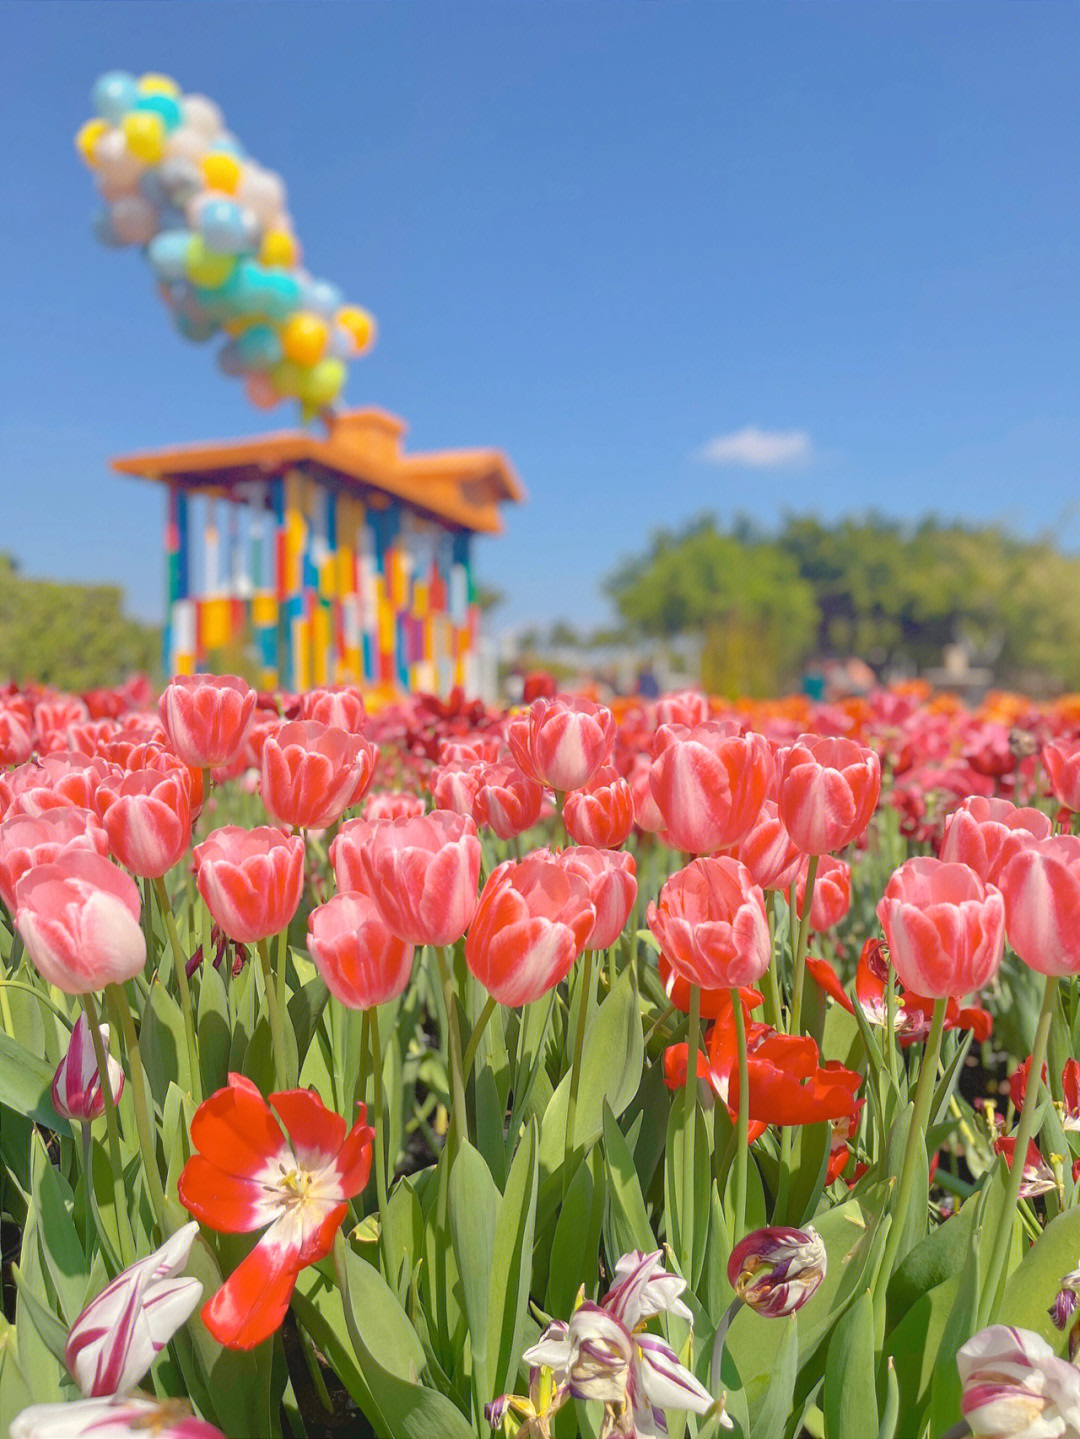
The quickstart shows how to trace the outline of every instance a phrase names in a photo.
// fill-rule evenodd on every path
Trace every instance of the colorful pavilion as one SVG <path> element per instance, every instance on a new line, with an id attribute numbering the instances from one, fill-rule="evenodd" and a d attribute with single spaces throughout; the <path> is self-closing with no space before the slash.
<path id="1" fill-rule="evenodd" d="M 471 567 L 472 536 L 501 531 L 500 504 L 524 500 L 524 491 L 504 456 L 490 449 L 405 455 L 401 447 L 405 423 L 381 410 L 363 409 L 335 415 L 322 433 L 297 431 L 148 452 L 114 459 L 114 470 L 167 485 L 168 620 L 164 637 L 167 674 L 256 665 L 262 686 L 297 690 L 334 683 L 446 692 L 456 683 L 477 694 L 478 611 Z"/>

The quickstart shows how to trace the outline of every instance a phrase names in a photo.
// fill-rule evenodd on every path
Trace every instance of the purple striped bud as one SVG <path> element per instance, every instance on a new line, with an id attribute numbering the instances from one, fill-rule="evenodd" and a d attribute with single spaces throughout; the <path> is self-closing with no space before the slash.
<path id="1" fill-rule="evenodd" d="M 782 1317 L 797 1311 L 816 1291 L 826 1275 L 827 1259 L 824 1244 L 816 1230 L 809 1224 L 805 1230 L 776 1226 L 759 1229 L 746 1236 L 732 1251 L 728 1265 L 728 1279 L 737 1296 L 758 1313 L 766 1317 Z"/>
<path id="2" fill-rule="evenodd" d="M 89 1122 L 103 1114 L 105 1103 L 92 1036 L 85 1014 L 80 1012 L 72 1033 L 67 1052 L 57 1069 L 52 1084 L 52 1102 L 57 1113 L 67 1119 Z M 110 1088 L 114 1101 L 118 1102 L 124 1086 L 124 1075 L 120 1065 L 113 1057 L 107 1057 L 107 1066 Z M 108 1026 L 100 1026 L 100 1034 L 106 1053 L 109 1045 Z"/>

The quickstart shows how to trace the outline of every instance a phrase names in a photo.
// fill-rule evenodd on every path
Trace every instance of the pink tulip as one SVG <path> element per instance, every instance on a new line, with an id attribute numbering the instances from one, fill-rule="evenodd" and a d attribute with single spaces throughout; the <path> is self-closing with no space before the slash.
<path id="1" fill-rule="evenodd" d="M 638 893 L 635 862 L 632 855 L 626 852 L 578 845 L 562 851 L 558 858 L 566 871 L 580 876 L 587 884 L 590 900 L 596 910 L 596 919 L 584 946 L 587 950 L 604 950 L 613 945 L 622 933 Z"/>
<path id="2" fill-rule="evenodd" d="M 479 786 L 481 767 L 473 761 L 466 763 L 456 760 L 444 762 L 429 778 L 429 789 L 436 808 L 451 811 L 459 814 L 472 816 L 476 793 Z"/>
<path id="3" fill-rule="evenodd" d="M 1080 974 L 1080 837 L 1056 836 L 1030 843 L 1015 856 L 1002 871 L 999 882 L 1005 905 L 1006 929 L 1011 946 L 1028 966 L 1046 975 Z"/>
<path id="4" fill-rule="evenodd" d="M 1080 738 L 1067 739 L 1061 738 L 1046 744 L 1042 751 L 1042 760 L 1049 780 L 1052 793 L 1065 808 L 1075 812 L 1080 810 Z"/>
<path id="5" fill-rule="evenodd" d="M 412 944 L 449 945 L 462 937 L 475 912 L 482 849 L 474 822 L 468 817 L 437 810 L 423 817 L 384 821 L 375 825 L 357 853 L 367 882 L 358 887 L 374 898 L 392 932 Z"/>
<path id="6" fill-rule="evenodd" d="M 235 825 L 216 829 L 194 851 L 197 886 L 214 919 L 229 938 L 242 944 L 250 944 L 277 934 L 287 926 L 299 906 L 304 878 L 304 840 L 299 836 L 290 836 L 273 827 L 259 827 L 249 831 Z"/>
<path id="7" fill-rule="evenodd" d="M 232 675 L 219 676 L 201 673 L 189 676 L 175 676 L 165 690 L 160 701 L 160 710 L 172 747 L 185 763 L 201 769 L 228 765 L 241 750 L 255 710 L 257 695 L 242 678 Z"/>
<path id="8" fill-rule="evenodd" d="M 749 871 L 737 861 L 723 857 L 696 860 L 670 877 L 647 912 L 647 923 L 675 971 L 690 984 L 707 990 L 755 984 L 768 968 L 771 946 L 763 893 L 752 881 Z"/>
<path id="9" fill-rule="evenodd" d="M 15 897 L 16 923 L 31 959 L 44 978 L 67 994 L 83 994 L 132 977 L 142 969 L 146 959 L 145 943 L 140 921 L 140 898 L 133 879 L 101 855 L 87 849 L 64 850 L 55 863 L 34 866 L 17 881 Z"/>
<path id="10" fill-rule="evenodd" d="M 0 701 L 0 766 L 22 764 L 30 758 L 34 745 L 34 727 L 32 715 L 27 707 L 7 701 Z"/>
<path id="11" fill-rule="evenodd" d="M 80 1012 L 71 1035 L 68 1048 L 55 1073 L 51 1089 L 53 1107 L 62 1117 L 88 1123 L 104 1113 L 105 1101 L 93 1040 L 85 1014 Z M 119 1101 L 125 1079 L 123 1071 L 117 1060 L 107 1055 L 108 1081 L 114 1101 Z M 106 1053 L 109 1047 L 109 1028 L 103 1024 L 98 1030 Z"/>
<path id="12" fill-rule="evenodd" d="M 261 795 L 267 810 L 280 823 L 306 829 L 323 829 L 334 823 L 348 807 L 359 800 L 366 791 L 373 775 L 377 752 L 363 738 L 312 720 L 287 722 L 266 736 L 261 752 Z"/>
<path id="13" fill-rule="evenodd" d="M 995 976 L 1003 953 L 1005 906 L 999 889 L 984 883 L 970 866 L 917 856 L 896 869 L 876 910 L 888 942 L 891 961 L 904 987 L 933 999 L 964 995 L 982 988 Z"/>
<path id="14" fill-rule="evenodd" d="M 628 782 L 609 766 L 603 766 L 584 787 L 567 794 L 564 806 L 563 817 L 567 832 L 577 844 L 604 849 L 617 849 L 626 841 L 634 825 L 635 815 L 634 795 Z"/>
<path id="15" fill-rule="evenodd" d="M 143 769 L 103 781 L 95 794 L 95 805 L 105 827 L 112 853 L 121 864 L 136 876 L 154 878 L 164 876 L 186 853 L 191 837 L 192 820 L 189 801 L 190 783 L 186 770 Z"/>
<path id="16" fill-rule="evenodd" d="M 734 722 L 706 722 L 691 730 L 678 726 L 664 726 L 657 732 L 653 744 L 654 759 L 650 773 L 651 792 L 665 823 L 664 839 L 673 847 L 701 856 L 734 844 L 748 832 L 760 813 L 772 780 L 773 762 L 767 741 L 757 733 L 740 734 Z"/>
<path id="17" fill-rule="evenodd" d="M 804 734 L 785 752 L 778 801 L 779 815 L 794 843 L 806 854 L 819 856 L 840 851 L 865 831 L 876 806 L 881 786 L 880 760 L 873 750 L 850 739 Z"/>
<path id="18" fill-rule="evenodd" d="M 422 795 L 403 792 L 382 791 L 369 793 L 364 807 L 363 818 L 365 822 L 388 820 L 420 818 L 425 814 L 426 806 Z"/>
<path id="19" fill-rule="evenodd" d="M 478 766 L 476 793 L 473 805 L 472 816 L 477 826 L 486 825 L 502 840 L 513 838 L 525 832 L 538 821 L 544 797 L 543 785 L 523 772 L 514 762 L 496 762 Z"/>
<path id="20" fill-rule="evenodd" d="M 104 857 L 108 852 L 108 838 L 96 815 L 88 810 L 64 805 L 35 815 L 14 815 L 0 822 L 0 895 L 11 914 L 15 907 L 15 891 L 18 880 L 34 866 L 56 862 L 67 849 L 89 849 Z"/>
<path id="21" fill-rule="evenodd" d="M 373 898 L 362 892 L 343 892 L 311 911 L 308 917 L 308 950 L 331 993 L 342 1003 L 351 1008 L 365 1009 L 385 1003 L 401 994 L 407 985 L 412 969 L 414 946 L 390 932 Z"/>
<path id="22" fill-rule="evenodd" d="M 614 742 L 615 720 L 610 710 L 584 699 L 561 696 L 552 699 L 541 698 L 535 701 L 526 714 L 510 721 L 505 735 L 513 757 L 524 772 L 541 783 L 561 792 L 581 788 L 608 759 Z"/>
<path id="23" fill-rule="evenodd" d="M 946 822 L 940 857 L 944 861 L 966 863 L 986 882 L 997 885 L 1001 872 L 1014 856 L 1033 841 L 1050 837 L 1053 827 L 1048 816 L 1033 808 L 1018 808 L 1006 799 L 971 796 L 963 801 Z"/>
<path id="24" fill-rule="evenodd" d="M 31 761 L 6 774 L 0 774 L 0 818 L 15 814 L 38 815 L 48 809 L 66 805 L 86 809 L 94 809 L 94 797 L 99 784 L 115 770 L 104 759 L 65 751 L 47 755 L 39 761 Z"/>
<path id="25" fill-rule="evenodd" d="M 851 903 L 851 868 L 845 861 L 826 855 L 820 859 L 813 892 L 809 928 L 812 933 L 822 933 L 834 927 L 848 913 Z M 803 917 L 806 882 L 806 868 L 804 867 L 796 885 L 798 917 Z"/>
<path id="26" fill-rule="evenodd" d="M 752 826 L 735 845 L 727 848 L 724 852 L 744 864 L 750 872 L 754 882 L 764 890 L 778 890 L 786 892 L 797 880 L 805 865 L 805 855 L 792 842 L 780 818 L 775 800 L 765 801 Z"/>
<path id="27" fill-rule="evenodd" d="M 332 689 L 317 689 L 309 691 L 302 697 L 300 717 L 344 730 L 350 734 L 358 736 L 363 735 L 366 718 L 366 710 L 361 692 L 353 686 L 342 686 Z"/>

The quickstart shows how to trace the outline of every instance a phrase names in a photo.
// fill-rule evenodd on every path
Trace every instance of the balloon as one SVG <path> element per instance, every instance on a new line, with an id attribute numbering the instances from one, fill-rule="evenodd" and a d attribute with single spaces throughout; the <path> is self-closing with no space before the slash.
<path id="1" fill-rule="evenodd" d="M 215 288 L 225 283 L 232 274 L 236 266 L 235 257 L 215 253 L 209 250 L 200 235 L 194 235 L 189 239 L 188 246 L 186 268 L 187 275 L 193 284 L 209 288 Z"/>
<path id="2" fill-rule="evenodd" d="M 120 244 L 146 245 L 155 235 L 158 225 L 157 210 L 147 199 L 140 195 L 122 196 L 111 206 L 110 217 L 113 231 Z"/>
<path id="3" fill-rule="evenodd" d="M 300 394 L 300 398 L 307 403 L 320 409 L 332 403 L 342 388 L 346 375 L 345 365 L 342 361 L 328 358 L 320 361 L 309 369 L 304 379 Z"/>
<path id="4" fill-rule="evenodd" d="M 208 148 L 207 138 L 195 129 L 183 124 L 167 135 L 165 146 L 165 153 L 168 158 L 181 158 L 199 164 L 199 184 L 201 189 L 203 184 L 201 162 Z"/>
<path id="5" fill-rule="evenodd" d="M 336 324 L 331 326 L 327 347 L 327 353 L 330 357 L 346 361 L 355 357 L 357 353 L 355 342 L 350 332 L 340 325 Z"/>
<path id="6" fill-rule="evenodd" d="M 303 312 L 291 316 L 283 326 L 281 334 L 282 349 L 285 357 L 302 366 L 311 366 L 320 361 L 325 351 L 328 336 L 327 325 L 318 316 Z"/>
<path id="7" fill-rule="evenodd" d="M 304 307 L 324 319 L 330 320 L 342 306 L 344 297 L 338 287 L 324 280 L 314 280 L 304 287 L 303 298 Z"/>
<path id="8" fill-rule="evenodd" d="M 197 94 L 185 96 L 181 104 L 183 124 L 192 130 L 202 135 L 208 140 L 213 138 L 224 128 L 224 118 L 218 106 L 206 97 Z"/>
<path id="9" fill-rule="evenodd" d="M 266 266 L 277 266 L 289 269 L 293 268 L 298 261 L 300 253 L 296 239 L 291 233 L 278 229 L 272 229 L 265 232 L 259 252 L 260 261 Z"/>
<path id="10" fill-rule="evenodd" d="M 187 274 L 187 261 L 191 235 L 187 230 L 162 230 L 150 240 L 148 247 L 148 257 L 158 277 L 163 281 L 183 280 Z"/>
<path id="11" fill-rule="evenodd" d="M 165 75 L 153 72 L 149 72 L 140 77 L 137 87 L 139 92 L 144 95 L 160 94 L 175 98 L 180 96 L 180 88 L 175 80 Z"/>
<path id="12" fill-rule="evenodd" d="M 124 118 L 122 124 L 123 133 L 130 151 L 141 160 L 149 164 L 155 164 L 163 157 L 165 149 L 165 125 L 160 115 L 140 110 L 131 110 Z"/>
<path id="13" fill-rule="evenodd" d="M 285 205 L 285 189 L 281 178 L 275 173 L 249 163 L 245 166 L 236 189 L 236 196 L 239 201 L 252 209 L 264 225 L 271 226 Z"/>
<path id="14" fill-rule="evenodd" d="M 300 284 L 288 271 L 277 269 L 265 269 L 263 273 L 260 301 L 261 307 L 259 312 L 265 314 L 269 319 L 283 321 L 297 308 L 300 300 Z"/>
<path id="15" fill-rule="evenodd" d="M 237 340 L 237 350 L 244 363 L 244 367 L 250 370 L 269 370 L 281 360 L 283 351 L 280 338 L 274 329 L 267 325 L 255 324 L 245 331 Z"/>
<path id="16" fill-rule="evenodd" d="M 230 195 L 235 192 L 240 177 L 241 167 L 237 157 L 216 149 L 203 156 L 201 162 L 204 179 L 207 187 Z"/>
<path id="17" fill-rule="evenodd" d="M 255 248 L 254 218 L 239 205 L 231 200 L 212 198 L 201 209 L 198 216 L 198 227 L 208 249 L 215 252 L 232 254 L 249 253 Z"/>
<path id="18" fill-rule="evenodd" d="M 223 129 L 214 138 L 214 150 L 231 156 L 239 160 L 244 159 L 245 155 L 244 147 L 236 136 L 229 131 Z"/>
<path id="19" fill-rule="evenodd" d="M 374 319 L 368 312 L 356 306 L 344 306 L 337 313 L 335 321 L 352 335 L 358 353 L 362 353 L 371 346 L 375 338 L 376 328 Z"/>
<path id="20" fill-rule="evenodd" d="M 166 204 L 168 198 L 160 177 L 160 166 L 153 166 L 147 168 L 140 177 L 138 184 L 138 191 L 155 206 Z"/>
<path id="21" fill-rule="evenodd" d="M 176 314 L 175 321 L 176 327 L 185 338 L 197 343 L 207 342 L 216 333 L 217 327 L 212 319 L 196 319 L 181 311 Z"/>
<path id="22" fill-rule="evenodd" d="M 125 72 L 115 71 L 101 76 L 95 83 L 92 92 L 91 101 L 96 114 L 112 124 L 118 125 L 127 111 L 133 107 L 140 95 L 134 77 Z"/>
<path id="23" fill-rule="evenodd" d="M 182 156 L 169 155 L 160 162 L 157 171 L 162 187 L 173 205 L 182 206 L 202 190 L 202 170 L 195 162 Z"/>
<path id="24" fill-rule="evenodd" d="M 230 376 L 238 376 L 244 373 L 246 368 L 240 355 L 235 341 L 229 340 L 218 353 L 217 359 L 218 367 L 226 374 Z"/>
<path id="25" fill-rule="evenodd" d="M 113 230 L 109 211 L 98 212 L 92 222 L 92 231 L 99 242 L 110 248 L 116 248 L 121 244 Z"/>
<path id="26" fill-rule="evenodd" d="M 277 405 L 282 397 L 276 389 L 272 380 L 267 374 L 252 374 L 247 377 L 245 384 L 245 389 L 248 400 L 258 409 L 269 409 Z"/>
<path id="27" fill-rule="evenodd" d="M 175 130 L 181 122 L 181 106 L 172 95 L 158 92 L 142 95 L 135 105 L 134 110 L 158 114 L 167 130 Z"/>
<path id="28" fill-rule="evenodd" d="M 280 396 L 298 398 L 306 385 L 307 377 L 303 367 L 288 359 L 281 359 L 269 372 L 276 391 Z"/>
<path id="29" fill-rule="evenodd" d="M 111 204 L 125 195 L 129 196 L 138 193 L 141 188 L 141 179 L 137 184 L 128 179 L 118 180 L 108 175 L 99 174 L 95 175 L 95 184 L 103 199 Z M 146 197 L 154 204 L 151 196 Z"/>
<path id="30" fill-rule="evenodd" d="M 110 129 L 108 122 L 101 118 L 94 118 L 84 123 L 77 132 L 75 143 L 85 163 L 89 166 L 93 166 L 97 162 L 95 153 L 99 142 Z"/>
<path id="31" fill-rule="evenodd" d="M 95 168 L 100 176 L 116 183 L 134 186 L 143 170 L 143 163 L 131 152 L 122 130 L 112 129 L 101 137 L 95 148 Z"/>

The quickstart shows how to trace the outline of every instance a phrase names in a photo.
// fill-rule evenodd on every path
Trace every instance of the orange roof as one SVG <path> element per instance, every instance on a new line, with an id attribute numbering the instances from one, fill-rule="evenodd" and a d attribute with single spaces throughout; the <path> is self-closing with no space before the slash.
<path id="1" fill-rule="evenodd" d="M 282 474 L 295 467 L 316 471 L 369 500 L 384 496 L 399 500 L 443 522 L 472 531 L 495 533 L 503 528 L 498 506 L 504 501 L 522 502 L 527 495 L 505 457 L 493 449 L 403 455 L 400 442 L 406 428 L 404 422 L 376 408 L 344 412 L 329 419 L 325 437 L 298 430 L 232 441 L 210 442 L 115 458 L 111 466 L 120 473 L 161 481 L 176 480 L 212 493 L 226 493 L 238 484 Z"/>

